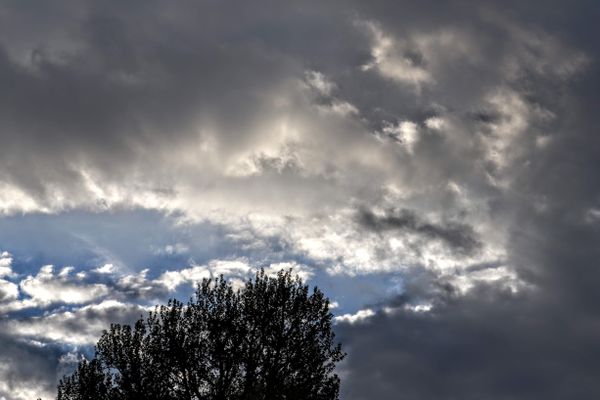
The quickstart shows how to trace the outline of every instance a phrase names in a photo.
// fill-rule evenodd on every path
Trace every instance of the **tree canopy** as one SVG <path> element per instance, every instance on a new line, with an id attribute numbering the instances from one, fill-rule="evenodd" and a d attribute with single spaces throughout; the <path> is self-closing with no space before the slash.
<path id="1" fill-rule="evenodd" d="M 197 287 L 195 295 L 187 304 L 171 299 L 166 305 L 158 306 L 145 318 L 140 318 L 133 326 L 113 324 L 102 335 L 97 344 L 95 356 L 91 361 L 82 360 L 72 375 L 64 377 L 58 385 L 58 400 L 210 400 L 214 399 L 329 400 L 338 398 L 340 380 L 334 371 L 336 363 L 345 358 L 340 345 L 335 343 L 329 301 L 316 286 L 312 291 L 289 271 L 271 277 L 260 271 L 240 289 L 236 290 L 222 276 L 217 279 L 206 279 Z"/>

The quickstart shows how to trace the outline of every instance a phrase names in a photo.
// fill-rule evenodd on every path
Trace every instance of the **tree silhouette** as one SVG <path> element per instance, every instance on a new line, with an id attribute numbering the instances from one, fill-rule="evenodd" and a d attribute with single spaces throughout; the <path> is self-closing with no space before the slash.
<path id="1" fill-rule="evenodd" d="M 81 361 L 73 375 L 62 378 L 58 386 L 58 400 L 211 400 L 238 399 L 267 400 L 337 400 L 340 380 L 334 372 L 335 364 L 345 358 L 340 345 L 335 343 L 328 300 L 317 287 L 312 291 L 289 271 L 270 277 L 261 271 L 240 290 L 235 290 L 222 276 L 216 280 L 206 279 L 198 285 L 195 296 L 186 305 L 174 299 L 152 311 L 147 318 L 141 318 L 133 326 L 113 324 L 102 335 L 97 344 L 95 357 L 90 361 Z"/>

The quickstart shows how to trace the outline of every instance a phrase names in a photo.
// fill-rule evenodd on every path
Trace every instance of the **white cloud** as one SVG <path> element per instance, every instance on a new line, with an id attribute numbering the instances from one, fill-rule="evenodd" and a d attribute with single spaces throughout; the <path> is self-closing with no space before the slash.
<path id="1" fill-rule="evenodd" d="M 318 93 L 326 96 L 331 95 L 336 88 L 335 84 L 325 77 L 325 75 L 320 72 L 316 71 L 306 71 L 305 73 L 306 83 L 309 87 L 315 89 Z"/>
<path id="2" fill-rule="evenodd" d="M 237 259 L 235 260 L 213 260 L 204 266 L 193 266 L 179 270 L 166 271 L 157 279 L 152 283 L 166 286 L 169 291 L 173 291 L 179 286 L 183 284 L 188 284 L 195 285 L 203 279 L 215 278 L 221 275 L 235 284 L 233 286 L 240 287 L 248 280 L 252 278 L 259 267 L 250 265 L 246 259 Z M 293 262 L 280 262 L 270 264 L 264 267 L 265 273 L 270 276 L 276 275 L 279 271 L 286 270 L 290 270 L 296 275 L 305 281 L 309 279 L 313 276 L 313 271 L 307 266 Z"/>
<path id="3" fill-rule="evenodd" d="M 1 279 L 0 280 L 0 303 L 3 303 L 16 300 L 19 294 L 18 286 L 11 282 Z"/>
<path id="4" fill-rule="evenodd" d="M 271 264 L 267 267 L 264 268 L 265 273 L 270 276 L 274 276 L 280 271 L 286 271 L 290 270 L 295 275 L 305 282 L 313 277 L 314 273 L 312 269 L 307 266 L 294 262 L 282 262 Z"/>
<path id="5" fill-rule="evenodd" d="M 488 220 L 485 213 L 485 204 L 480 204 L 472 198 L 467 190 L 454 183 L 445 188 L 456 198 L 459 206 L 470 209 L 479 226 L 477 233 L 483 236 L 482 243 L 483 249 L 467 255 L 455 252 L 443 244 L 435 241 L 425 240 L 417 234 L 409 232 L 371 232 L 354 223 L 356 210 L 352 208 L 347 209 L 309 220 L 289 218 L 283 224 L 278 221 L 258 218 L 246 221 L 246 225 L 240 225 L 241 229 L 260 243 L 260 238 L 277 237 L 291 246 L 293 251 L 312 260 L 333 275 L 353 275 L 406 270 L 410 267 L 419 265 L 427 268 L 441 275 L 452 274 L 466 269 L 471 265 L 495 262 L 506 258 L 506 252 L 504 248 L 502 227 Z M 390 204 L 397 204 L 403 200 L 391 196 Z M 431 213 L 432 220 L 441 219 L 441 215 Z M 251 240 L 245 235 L 243 241 Z"/>
<path id="6" fill-rule="evenodd" d="M 180 285 L 185 283 L 190 284 L 188 283 L 194 284 L 201 281 L 206 278 L 210 278 L 211 276 L 210 270 L 204 266 L 194 266 L 180 270 L 165 272 L 155 281 L 165 286 L 168 290 L 173 291 Z"/>
<path id="7" fill-rule="evenodd" d="M 69 311 L 62 310 L 38 317 L 23 318 L 18 320 L 9 320 L 3 326 L 4 331 L 10 331 L 12 335 L 37 340 L 64 343 L 75 345 L 92 345 L 97 341 L 102 331 L 111 324 L 119 321 L 130 322 L 148 311 L 138 305 L 128 304 L 113 300 L 106 300 L 97 304 L 93 304 Z"/>
<path id="8" fill-rule="evenodd" d="M 70 266 L 66 266 L 68 267 L 63 267 L 60 271 L 58 275 L 61 278 L 66 278 L 74 271 L 74 267 Z"/>
<path id="9" fill-rule="evenodd" d="M 442 130 L 446 125 L 446 121 L 441 117 L 431 117 L 425 120 L 425 126 L 430 129 L 435 130 Z"/>
<path id="10" fill-rule="evenodd" d="M 417 94 L 421 93 L 423 87 L 435 85 L 444 75 L 444 69 L 458 62 L 469 64 L 476 64 L 481 62 L 479 46 L 468 34 L 457 29 L 446 28 L 427 32 L 412 32 L 403 37 L 396 37 L 386 31 L 377 23 L 371 21 L 367 22 L 359 22 L 358 25 L 365 26 L 370 34 L 372 41 L 371 53 L 372 61 L 362 66 L 363 71 L 375 70 L 383 77 L 394 81 L 412 86 Z"/>
<path id="11" fill-rule="evenodd" d="M 385 124 L 383 128 L 383 132 L 387 135 L 391 137 L 401 143 L 406 149 L 408 153 L 412 153 L 415 145 L 419 139 L 419 134 L 418 125 L 411 121 L 402 121 L 396 125 L 392 124 Z"/>
<path id="12" fill-rule="evenodd" d="M 183 284 L 188 284 L 195 285 L 204 279 L 215 278 L 221 275 L 228 279 L 240 281 L 246 279 L 252 269 L 245 258 L 237 260 L 212 260 L 205 266 L 200 266 L 196 265 L 179 270 L 173 270 L 164 272 L 154 283 L 163 285 L 170 291 L 174 290 L 179 286 Z"/>
<path id="13" fill-rule="evenodd" d="M 54 274 L 54 268 L 51 264 L 41 267 L 37 275 L 27 277 L 20 282 L 19 286 L 22 293 L 30 297 L 32 303 L 45 306 L 54 303 L 81 304 L 95 300 L 109 294 L 108 288 L 102 284 L 87 284 L 80 281 L 70 275 L 71 269 L 67 268 L 63 269 L 58 275 Z"/>
<path id="14" fill-rule="evenodd" d="M 108 263 L 100 267 L 94 269 L 91 271 L 101 274 L 112 274 L 116 271 L 116 267 L 112 264 Z"/>
<path id="15" fill-rule="evenodd" d="M 369 29 L 373 40 L 371 52 L 372 58 L 371 62 L 363 66 L 363 70 L 375 69 L 384 77 L 401 82 L 412 84 L 419 91 L 422 84 L 428 84 L 433 82 L 434 80 L 429 71 L 423 67 L 420 61 L 411 56 L 410 51 L 409 44 L 403 41 L 399 41 L 384 33 L 379 26 L 374 23 L 365 23 Z"/>
<path id="16" fill-rule="evenodd" d="M 350 313 L 334 317 L 334 320 L 339 323 L 347 323 L 352 324 L 361 323 L 367 320 L 375 315 L 375 312 L 370 308 L 360 310 L 353 314 Z"/>
<path id="17" fill-rule="evenodd" d="M 3 277 L 12 276 L 15 274 L 12 270 L 12 261 L 13 261 L 12 257 L 8 252 L 4 251 L 0 253 L 0 278 Z"/>
<path id="18" fill-rule="evenodd" d="M 119 293 L 115 293 L 115 295 L 121 295 L 126 297 L 151 298 L 158 300 L 156 297 L 164 294 L 164 284 L 159 280 L 152 280 L 147 278 L 148 271 L 150 270 L 146 268 L 136 273 L 119 276 L 117 280 L 116 287 Z"/>
<path id="19" fill-rule="evenodd" d="M 326 113 L 336 114 L 342 117 L 357 115 L 359 114 L 359 110 L 355 106 L 350 103 L 343 101 L 338 100 L 334 98 L 329 105 L 319 105 L 318 109 Z"/>
<path id="20" fill-rule="evenodd" d="M 500 266 L 498 267 L 481 269 L 470 272 L 466 272 L 462 274 L 449 276 L 449 280 L 458 290 L 464 294 L 480 283 L 494 284 L 495 285 L 509 290 L 514 293 L 532 288 L 532 286 L 520 279 L 516 272 L 506 266 Z"/>
<path id="21" fill-rule="evenodd" d="M 228 276 L 245 276 L 252 270 L 246 259 L 238 259 L 236 260 L 214 260 L 209 263 L 208 268 L 211 272 L 213 276 L 217 276 L 221 275 Z"/>
<path id="22" fill-rule="evenodd" d="M 491 120 L 483 124 L 479 132 L 485 151 L 485 161 L 491 163 L 495 168 L 493 172 L 489 174 L 488 178 L 493 185 L 506 188 L 510 185 L 514 176 L 509 170 L 521 158 L 531 150 L 529 142 L 534 146 L 543 147 L 544 140 L 535 135 L 534 126 L 546 123 L 556 118 L 554 113 L 538 105 L 532 104 L 526 99 L 525 95 L 507 87 L 494 88 L 486 97 L 485 102 L 486 112 L 491 113 Z"/>
<path id="23" fill-rule="evenodd" d="M 435 306 L 431 303 L 426 302 L 422 303 L 411 304 L 411 303 L 402 306 L 396 307 L 385 306 L 382 310 L 385 314 L 392 315 L 396 314 L 403 311 L 407 311 L 415 313 L 426 313 L 431 311 Z"/>

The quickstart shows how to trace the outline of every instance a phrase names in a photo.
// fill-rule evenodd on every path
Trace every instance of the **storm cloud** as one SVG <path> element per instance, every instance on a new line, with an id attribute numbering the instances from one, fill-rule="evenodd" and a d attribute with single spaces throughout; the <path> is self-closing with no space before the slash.
<path id="1" fill-rule="evenodd" d="M 460 251 L 469 253 L 477 249 L 480 245 L 479 241 L 474 237 L 473 228 L 465 224 L 451 222 L 443 224 L 435 224 L 421 220 L 415 213 L 410 210 L 404 209 L 389 212 L 381 216 L 377 215 L 369 210 L 361 209 L 358 214 L 357 220 L 362 225 L 368 229 L 378 232 L 392 230 L 405 230 L 413 232 L 423 236 L 429 239 L 436 239 L 445 242 L 447 245 Z"/>
<path id="2" fill-rule="evenodd" d="M 351 1 L 254 2 L 220 1 L 63 1 L 49 3 L 8 1 L 0 6 L 0 395 L 8 400 L 52 396 L 53 385 L 81 356 L 89 356 L 95 338 L 110 321 L 130 321 L 169 297 L 188 298 L 197 280 L 222 273 L 238 285 L 260 267 L 272 271 L 288 267 L 332 297 L 338 333 L 350 355 L 340 369 L 343 399 L 597 399 L 598 345 L 600 268 L 600 140 L 596 134 L 599 85 L 598 7 L 594 1 Z"/>

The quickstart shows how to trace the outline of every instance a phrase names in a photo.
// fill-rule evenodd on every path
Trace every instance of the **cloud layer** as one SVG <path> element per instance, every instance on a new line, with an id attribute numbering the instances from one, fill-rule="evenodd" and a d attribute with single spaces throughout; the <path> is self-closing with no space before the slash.
<path id="1" fill-rule="evenodd" d="M 597 8 L 593 2 L 516 2 L 406 1 L 258 2 L 95 2 L 67 0 L 44 5 L 10 1 L 0 7 L 0 246 L 0 396 L 12 400 L 51 395 L 57 376 L 69 370 L 109 321 L 128 321 L 169 296 L 186 297 L 196 281 L 221 272 L 239 284 L 257 268 L 293 268 L 308 282 L 321 286 L 337 304 L 337 328 L 351 353 L 344 367 L 343 399 L 392 398 L 586 399 L 598 397 L 596 349 L 593 339 L 598 323 L 597 267 L 600 212 L 599 141 L 595 135 L 598 92 Z M 40 365 L 33 374 L 29 362 Z"/>

